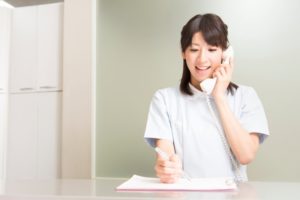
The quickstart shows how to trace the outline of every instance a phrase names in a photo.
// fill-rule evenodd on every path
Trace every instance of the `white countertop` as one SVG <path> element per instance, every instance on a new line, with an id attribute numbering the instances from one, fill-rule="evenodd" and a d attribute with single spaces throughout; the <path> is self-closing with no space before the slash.
<path id="1" fill-rule="evenodd" d="M 20 199 L 24 200 L 35 199 L 51 200 L 60 199 L 74 199 L 78 200 L 87 199 L 137 199 L 185 199 L 183 200 L 192 199 L 249 199 L 253 200 L 258 199 L 268 199 L 272 200 L 281 199 L 300 199 L 300 182 L 250 182 L 239 185 L 238 191 L 232 192 L 162 192 L 117 192 L 115 188 L 127 179 L 105 178 L 92 180 L 90 179 L 73 179 L 68 180 L 64 179 L 54 180 L 19 180 L 1 181 L 0 186 L 0 199 L 16 200 Z"/>

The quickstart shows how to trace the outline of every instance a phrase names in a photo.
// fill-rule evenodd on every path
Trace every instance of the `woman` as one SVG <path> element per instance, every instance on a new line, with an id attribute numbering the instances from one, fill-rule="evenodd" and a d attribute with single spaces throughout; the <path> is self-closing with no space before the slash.
<path id="1" fill-rule="evenodd" d="M 250 87 L 235 84 L 231 82 L 233 67 L 233 57 L 227 63 L 223 62 L 223 52 L 229 47 L 227 26 L 218 15 L 211 14 L 197 15 L 190 19 L 183 28 L 181 34 L 181 43 L 183 62 L 183 70 L 181 82 L 179 87 L 167 88 L 159 90 L 155 93 L 150 106 L 145 134 L 146 141 L 154 147 L 158 147 L 169 155 L 169 160 L 157 155 L 155 170 L 162 183 L 175 183 L 181 175 L 183 171 L 193 178 L 216 177 L 234 177 L 242 181 L 247 181 L 246 165 L 254 159 L 260 144 L 269 133 L 267 122 L 263 107 L 255 91 Z M 200 83 L 209 77 L 218 79 L 209 98 L 210 103 L 207 102 L 207 94 L 202 91 Z M 227 152 L 220 132 L 225 136 L 225 142 L 231 150 Z M 238 166 L 235 166 L 229 154 L 233 157 Z M 214 118 L 210 111 L 216 113 Z M 211 104 L 211 111 L 208 104 Z"/>

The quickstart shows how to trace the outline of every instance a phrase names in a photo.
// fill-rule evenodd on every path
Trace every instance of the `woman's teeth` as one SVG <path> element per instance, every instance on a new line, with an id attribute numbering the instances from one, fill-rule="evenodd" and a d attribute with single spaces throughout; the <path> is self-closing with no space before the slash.
<path id="1" fill-rule="evenodd" d="M 196 69 L 201 70 L 206 70 L 210 68 L 210 66 L 204 67 L 197 67 L 196 65 Z"/>

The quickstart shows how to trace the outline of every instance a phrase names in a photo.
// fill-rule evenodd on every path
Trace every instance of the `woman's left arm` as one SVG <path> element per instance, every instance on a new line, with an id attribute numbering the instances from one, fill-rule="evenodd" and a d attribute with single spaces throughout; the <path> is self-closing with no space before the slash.
<path id="1" fill-rule="evenodd" d="M 228 102 L 226 98 L 217 98 L 215 100 L 219 113 L 222 125 L 228 142 L 233 152 L 239 163 L 243 164 L 247 164 L 251 162 L 255 157 L 257 151 L 259 147 L 259 138 L 258 134 L 254 133 L 250 133 L 245 130 L 234 115 L 229 106 Z"/>
<path id="2" fill-rule="evenodd" d="M 212 94 L 214 98 L 225 134 L 225 135 L 234 155 L 241 164 L 247 164 L 251 162 L 255 157 L 257 151 L 259 147 L 259 137 L 257 133 L 249 133 L 242 127 L 240 123 L 231 110 L 228 101 L 226 94 L 227 88 L 231 80 L 233 69 L 233 61 L 231 58 L 229 64 L 222 64 L 214 73 L 214 77 L 217 77 L 217 82 L 214 89 Z"/>

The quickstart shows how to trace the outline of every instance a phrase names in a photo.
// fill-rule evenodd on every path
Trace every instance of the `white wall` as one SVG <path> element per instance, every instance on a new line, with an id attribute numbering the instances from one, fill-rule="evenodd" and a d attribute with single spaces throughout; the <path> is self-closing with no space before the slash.
<path id="1" fill-rule="evenodd" d="M 234 81 L 238 83 L 253 86 L 258 93 L 264 105 L 269 121 L 271 136 L 261 147 L 255 160 L 249 167 L 249 177 L 253 180 L 275 180 L 300 181 L 300 157 L 296 152 L 300 152 L 298 127 L 300 116 L 299 96 L 300 81 L 298 77 L 300 72 L 298 55 L 300 51 L 300 14 L 298 10 L 300 2 L 295 0 L 260 1 L 256 0 L 238 1 L 230 0 L 226 1 L 210 0 L 128 0 L 124 1 L 112 0 L 99 0 L 98 14 L 97 67 L 97 124 L 96 157 L 97 161 L 96 176 L 121 176 L 128 177 L 135 173 L 145 175 L 153 175 L 154 153 L 144 142 L 143 136 L 150 100 L 155 90 L 179 83 L 182 66 L 179 41 L 181 28 L 189 18 L 199 13 L 213 12 L 221 16 L 229 27 L 229 38 L 235 49 L 235 66 Z"/>
<path id="2" fill-rule="evenodd" d="M 87 178 L 91 177 L 92 159 L 91 155 L 92 119 L 92 77 L 93 55 L 93 44 L 95 41 L 92 33 L 94 20 L 92 19 L 94 0 L 64 0 L 64 46 L 63 79 L 63 123 L 62 146 L 62 178 Z"/>

